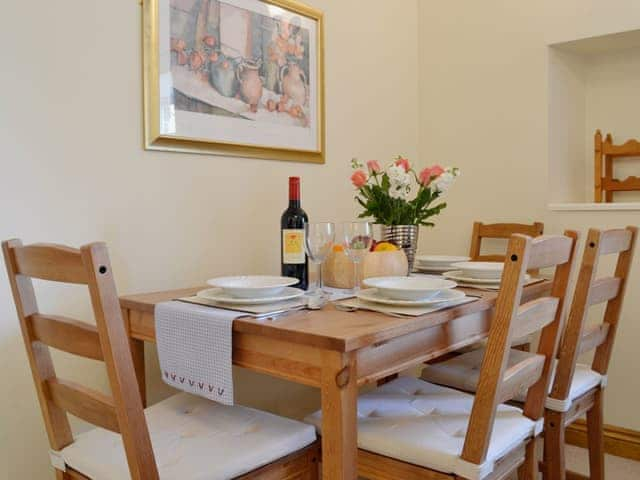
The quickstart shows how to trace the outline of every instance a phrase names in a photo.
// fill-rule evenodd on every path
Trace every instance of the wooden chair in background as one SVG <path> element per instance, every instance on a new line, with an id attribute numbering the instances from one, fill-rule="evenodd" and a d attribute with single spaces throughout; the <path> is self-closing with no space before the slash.
<path id="1" fill-rule="evenodd" d="M 2 242 L 4 257 L 33 377 L 51 449 L 51 456 L 57 479 L 133 480 L 157 480 L 162 476 L 181 479 L 202 478 L 204 473 L 211 473 L 214 477 L 252 479 L 317 478 L 318 444 L 312 427 L 298 422 L 239 406 L 226 407 L 192 395 L 181 393 L 155 405 L 144 412 L 125 325 L 122 317 L 106 246 L 100 243 L 90 244 L 78 250 L 62 246 L 40 244 L 24 246 L 18 239 Z M 88 285 L 97 326 L 64 317 L 39 313 L 32 278 L 56 282 Z M 55 371 L 49 347 L 105 363 L 112 395 L 106 395 L 58 377 Z M 99 427 L 73 437 L 66 413 L 74 415 Z M 246 429 L 249 422 L 257 425 L 255 429 Z"/>
<path id="2" fill-rule="evenodd" d="M 564 300 L 572 267 L 576 234 L 569 231 L 567 236 L 540 237 L 535 239 L 515 234 L 509 242 L 502 287 L 498 296 L 494 318 L 491 323 L 487 348 L 479 373 L 479 387 L 475 396 L 432 384 L 412 377 L 400 377 L 360 397 L 358 403 L 359 476 L 375 480 L 401 479 L 443 479 L 501 480 L 518 470 L 520 480 L 534 480 L 537 467 L 534 438 L 541 430 L 545 399 L 549 390 L 551 366 L 557 352 L 564 308 Z M 526 271 L 531 268 L 556 267 L 550 295 L 521 305 L 521 299 Z M 522 362 L 507 366 L 512 339 L 539 331 L 541 335 L 539 349 Z M 523 410 L 503 404 L 523 389 L 528 392 Z M 321 429 L 321 412 L 316 412 L 306 419 Z"/>
<path id="3" fill-rule="evenodd" d="M 566 471 L 565 462 L 565 428 L 586 412 L 590 471 L 590 480 L 604 480 L 603 398 L 606 378 L 622 307 L 637 237 L 637 227 L 622 229 L 602 231 L 594 229 L 589 230 L 569 317 L 559 352 L 556 373 L 545 416 L 545 450 L 542 468 L 545 480 L 563 480 L 567 478 L 586 478 Z M 614 276 L 596 279 L 597 268 L 600 257 L 612 254 L 618 255 Z M 603 322 L 587 326 L 587 319 L 589 307 L 607 302 Z M 595 350 L 595 354 L 591 366 L 577 364 L 578 355 Z"/>
<path id="4" fill-rule="evenodd" d="M 480 222 L 474 222 L 469 255 L 473 261 L 491 261 L 502 262 L 506 259 L 504 254 L 481 254 L 482 239 L 488 238 L 509 240 L 513 234 L 527 235 L 534 238 L 544 234 L 544 223 L 540 222 L 536 222 L 532 224 L 504 223 L 487 224 Z"/>
<path id="5" fill-rule="evenodd" d="M 613 173 L 613 162 L 617 159 L 627 157 L 640 157 L 640 141 L 632 139 L 621 145 L 613 145 L 612 134 L 607 134 L 604 141 L 600 130 L 597 130 L 595 134 L 594 148 L 595 152 L 594 161 L 594 201 L 597 203 L 606 202 L 608 203 L 613 202 L 613 196 L 614 192 L 628 191 L 640 191 L 640 178 L 635 176 L 631 176 L 623 180 L 614 178 Z"/>

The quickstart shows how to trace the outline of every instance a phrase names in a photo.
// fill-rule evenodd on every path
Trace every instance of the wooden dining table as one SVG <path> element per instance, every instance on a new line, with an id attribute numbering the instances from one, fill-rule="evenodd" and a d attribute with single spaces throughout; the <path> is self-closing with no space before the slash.
<path id="1" fill-rule="evenodd" d="M 328 305 L 321 310 L 300 311 L 270 320 L 246 317 L 236 319 L 233 324 L 233 363 L 238 366 L 295 382 L 319 388 L 321 393 L 322 423 L 322 449 L 323 479 L 357 479 L 357 387 L 386 378 L 421 363 L 473 344 L 487 337 L 497 296 L 497 292 L 472 289 L 462 289 L 480 298 L 472 302 L 434 312 L 420 317 L 398 318 L 370 311 L 345 312 Z M 122 296 L 121 306 L 130 339 L 136 373 L 144 401 L 145 391 L 144 342 L 155 342 L 154 306 L 158 303 L 193 295 L 203 287 L 186 289 Z M 551 282 L 545 281 L 525 287 L 522 302 L 548 295 Z"/>

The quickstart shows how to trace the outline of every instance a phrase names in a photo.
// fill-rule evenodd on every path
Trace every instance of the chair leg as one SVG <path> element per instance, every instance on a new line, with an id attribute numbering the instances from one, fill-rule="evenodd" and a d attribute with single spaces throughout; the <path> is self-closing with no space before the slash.
<path id="1" fill-rule="evenodd" d="M 529 442 L 526 446 L 525 456 L 525 460 L 523 464 L 518 467 L 518 480 L 537 480 L 537 464 L 536 441 L 535 437 L 529 441 Z"/>
<path id="2" fill-rule="evenodd" d="M 543 480 L 565 480 L 566 471 L 565 460 L 565 437 L 564 414 L 547 410 L 545 414 L 544 446 L 543 475 Z"/>
<path id="3" fill-rule="evenodd" d="M 600 389 L 595 393 L 594 404 L 587 413 L 587 435 L 589 455 L 590 475 L 590 480 L 604 480 L 605 476 L 604 468 L 605 468 L 604 460 L 603 413 L 603 389 Z"/>

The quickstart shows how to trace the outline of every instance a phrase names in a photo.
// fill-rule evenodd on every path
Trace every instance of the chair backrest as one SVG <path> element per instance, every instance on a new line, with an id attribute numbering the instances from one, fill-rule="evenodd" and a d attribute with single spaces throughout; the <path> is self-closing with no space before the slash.
<path id="1" fill-rule="evenodd" d="M 157 480 L 158 475 L 134 368 L 129 342 L 122 316 L 106 246 L 101 243 L 90 244 L 77 249 L 57 245 L 39 244 L 24 246 L 20 240 L 10 240 L 2 243 L 4 257 L 25 344 L 51 448 L 57 451 L 71 444 L 73 440 L 67 412 L 95 425 L 121 434 L 132 479 Z M 38 308 L 32 278 L 58 282 L 88 285 L 96 326 L 65 317 L 41 313 Z M 91 359 L 105 361 L 112 395 L 108 396 L 75 383 L 57 377 L 50 353 L 49 347 Z"/>
<path id="2" fill-rule="evenodd" d="M 550 397 L 564 401 L 568 397 L 578 356 L 583 353 L 596 349 L 592 364 L 592 369 L 603 375 L 607 373 L 626 290 L 627 281 L 633 257 L 637 236 L 637 227 L 628 227 L 624 229 L 617 229 L 602 231 L 595 229 L 590 229 L 586 240 L 584 252 L 575 289 L 571 308 L 559 351 L 557 370 L 552 391 Z M 613 276 L 596 279 L 597 269 L 600 256 L 617 254 L 616 268 Z M 603 322 L 592 326 L 586 327 L 589 308 L 606 302 Z"/>
<path id="3" fill-rule="evenodd" d="M 544 231 L 544 224 L 540 222 L 536 222 L 532 224 L 506 223 L 485 224 L 481 222 L 474 222 L 470 250 L 469 255 L 473 261 L 492 261 L 503 262 L 506 256 L 503 254 L 481 254 L 482 238 L 488 238 L 509 240 L 513 234 L 519 234 L 529 236 L 534 238 L 543 235 Z"/>
<path id="4" fill-rule="evenodd" d="M 601 131 L 597 130 L 595 134 L 594 145 L 594 200 L 596 203 L 605 202 L 613 202 L 613 193 L 625 191 L 640 191 L 640 179 L 636 176 L 630 176 L 623 180 L 614 178 L 614 160 L 627 157 L 640 157 L 640 142 L 634 139 L 628 140 L 626 143 L 617 145 L 613 143 L 613 138 L 611 134 L 607 134 L 604 140 Z"/>
<path id="5" fill-rule="evenodd" d="M 544 403 L 549 386 L 551 368 L 557 351 L 564 314 L 566 293 L 572 269 L 577 232 L 567 231 L 564 236 L 545 236 L 534 238 L 518 234 L 513 235 L 509 242 L 500 291 L 498 295 L 494 317 L 490 328 L 488 341 L 481 367 L 478 385 L 462 454 L 462 459 L 479 465 L 486 459 L 498 405 L 514 398 L 523 390 L 528 390 L 523 413 L 534 421 L 540 419 L 544 412 Z M 526 272 L 531 269 L 549 268 L 555 267 L 549 295 L 521 304 Z M 512 341 L 539 331 L 541 335 L 537 353 L 511 367 L 507 367 Z"/>

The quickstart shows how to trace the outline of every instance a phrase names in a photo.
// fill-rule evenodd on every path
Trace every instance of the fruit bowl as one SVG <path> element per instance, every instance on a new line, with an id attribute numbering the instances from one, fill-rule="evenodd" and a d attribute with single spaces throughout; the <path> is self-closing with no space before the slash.
<path id="1" fill-rule="evenodd" d="M 367 252 L 362 262 L 358 267 L 358 274 L 360 281 L 367 278 L 386 276 L 406 276 L 408 273 L 408 260 L 403 250 L 396 250 Z M 325 285 L 329 287 L 348 289 L 354 288 L 355 280 L 354 265 L 343 250 L 338 249 L 331 251 L 323 265 L 323 280 Z"/>

